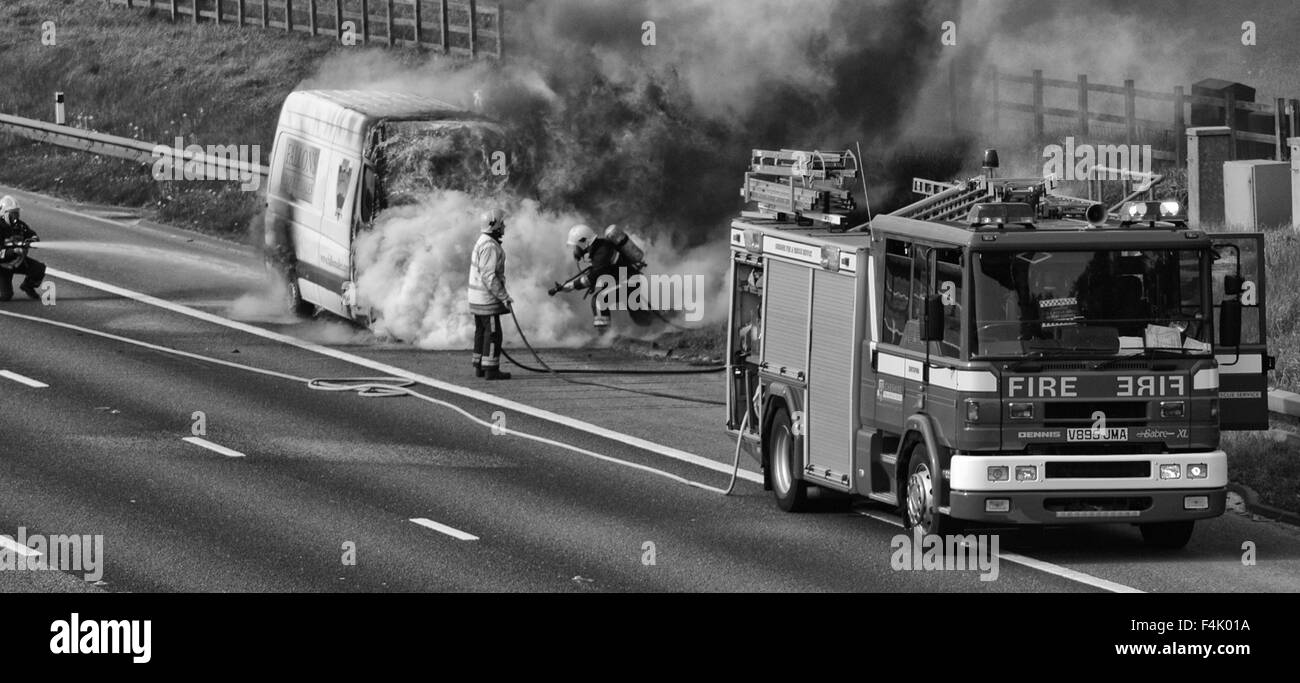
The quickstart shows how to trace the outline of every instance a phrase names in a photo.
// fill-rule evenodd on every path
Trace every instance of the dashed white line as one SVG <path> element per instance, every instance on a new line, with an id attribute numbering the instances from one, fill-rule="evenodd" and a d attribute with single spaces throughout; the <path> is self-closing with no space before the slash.
<path id="1" fill-rule="evenodd" d="M 199 437 L 192 436 L 183 438 L 182 441 L 202 447 L 228 457 L 245 457 L 245 454 L 228 448 Z"/>
<path id="2" fill-rule="evenodd" d="M 478 537 L 463 531 L 433 521 L 426 518 L 413 518 L 408 521 L 453 537 L 459 540 L 466 541 L 475 541 L 480 539 Z"/>
<path id="3" fill-rule="evenodd" d="M 0 376 L 33 388 L 49 388 L 48 384 L 39 381 L 8 370 L 0 370 Z"/>
<path id="4" fill-rule="evenodd" d="M 1144 593 L 1144 591 L 1051 563 L 1015 553 L 1003 552 L 998 552 L 997 557 L 1004 560 L 1107 591 L 1118 593 Z M 858 514 L 898 527 L 903 528 L 903 524 L 898 520 L 866 511 L 859 511 Z"/>
<path id="5" fill-rule="evenodd" d="M 40 557 L 41 553 L 15 541 L 7 536 L 0 535 L 0 547 L 22 556 L 29 557 Z"/>

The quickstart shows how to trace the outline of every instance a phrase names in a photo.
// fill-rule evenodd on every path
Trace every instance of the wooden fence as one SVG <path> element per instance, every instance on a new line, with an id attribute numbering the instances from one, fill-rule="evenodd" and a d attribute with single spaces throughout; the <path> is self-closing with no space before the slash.
<path id="1" fill-rule="evenodd" d="M 502 11 L 499 5 L 481 3 L 476 0 L 110 0 L 110 4 L 166 11 L 174 22 L 188 17 L 196 24 L 204 21 L 275 29 L 338 38 L 342 36 L 345 22 L 353 22 L 357 43 L 376 43 L 391 46 L 424 47 L 455 55 L 501 58 L 503 51 Z"/>
<path id="2" fill-rule="evenodd" d="M 1139 89 L 1131 78 L 1119 86 L 1091 82 L 1086 75 L 1078 75 L 1075 80 L 1044 78 L 1042 70 L 1034 70 L 1031 76 L 1005 74 L 993 69 L 989 76 L 994 131 L 998 130 L 1000 111 L 1027 113 L 1032 120 L 1032 128 L 1037 138 L 1044 136 L 1046 116 L 1071 121 L 1072 129 L 1079 135 L 1091 134 L 1094 123 L 1122 126 L 1126 144 L 1135 144 L 1156 132 L 1167 141 L 1169 148 L 1153 151 L 1153 157 L 1183 164 L 1186 157 L 1185 129 L 1188 125 L 1190 108 L 1195 105 L 1206 105 L 1223 110 L 1223 120 L 1212 125 L 1225 125 L 1233 129 L 1236 140 L 1266 144 L 1274 147 L 1274 159 L 1285 159 L 1289 153 L 1287 138 L 1300 135 L 1300 100 L 1279 98 L 1272 103 L 1237 101 L 1230 90 L 1221 97 L 1188 94 L 1182 85 L 1165 92 Z M 1242 112 L 1262 114 L 1273 118 L 1273 133 L 1253 132 L 1245 129 Z M 1074 92 L 1076 105 L 1072 108 L 1045 106 L 1045 94 L 1048 88 Z M 1008 101 L 1004 90 L 1006 84 L 1029 85 L 1029 102 Z M 1164 109 L 1168 114 L 1162 120 L 1138 117 L 1139 103 L 1145 110 Z M 1118 110 L 1122 106 L 1124 115 L 1105 113 L 1101 110 Z M 1096 100 L 1111 97 L 1109 103 Z"/>

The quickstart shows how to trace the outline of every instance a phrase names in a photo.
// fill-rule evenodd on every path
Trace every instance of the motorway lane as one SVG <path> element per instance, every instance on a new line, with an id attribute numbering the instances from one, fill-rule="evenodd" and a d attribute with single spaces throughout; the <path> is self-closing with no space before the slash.
<path id="1" fill-rule="evenodd" d="M 1122 526 L 1004 535 L 1002 547 L 1150 591 L 1297 590 L 1300 586 L 1300 541 L 1294 528 L 1230 515 L 1201 525 L 1188 550 L 1177 554 L 1153 553 L 1141 545 L 1135 530 Z M 250 250 L 171 229 L 120 226 L 64 214 L 28 197 L 24 213 L 47 241 L 99 246 L 43 252 L 51 265 L 220 313 L 230 312 L 230 303 L 260 284 L 260 264 Z M 421 353 L 396 345 L 376 345 L 363 333 L 340 323 L 287 324 L 273 318 L 266 326 L 429 375 L 508 396 L 570 414 L 720 461 L 729 460 L 731 446 L 717 428 L 713 408 L 561 384 L 549 377 L 533 377 L 501 384 L 476 383 L 464 366 L 463 353 Z M 302 376 L 358 374 L 358 368 L 242 335 L 70 285 L 60 287 L 60 305 L 51 309 L 89 326 L 249 362 Z M 728 536 L 754 540 L 751 527 L 768 523 L 824 539 L 830 546 L 858 546 L 863 527 L 878 529 L 876 556 L 885 550 L 895 530 L 877 521 L 834 512 L 811 516 L 773 515 L 769 499 L 749 483 L 744 505 L 729 501 L 696 518 L 728 528 Z M 275 442 L 293 441 L 286 450 L 299 460 L 345 458 L 338 454 L 365 448 L 365 440 L 311 440 L 312 436 L 298 435 Z M 624 457 L 681 471 L 683 475 L 721 484 L 720 475 L 629 450 Z M 653 384 L 720 398 L 719 383 L 710 378 L 686 378 Z M 1244 568 L 1239 561 L 1241 544 L 1248 540 L 1258 544 L 1259 565 Z M 584 504 L 607 489 L 599 482 L 568 490 Z M 241 395 L 237 401 L 275 412 L 283 409 L 278 402 L 267 405 L 266 394 Z M 815 576 L 837 586 L 861 585 L 861 581 L 835 582 L 836 569 L 821 565 Z M 566 466 L 604 471 L 607 467 L 570 455 Z M 404 431 L 428 421 L 430 406 L 421 403 L 424 414 L 397 428 Z M 1074 589 L 1087 588 L 1051 577 L 1037 585 Z M 849 537 L 820 536 L 831 519 Z M 190 379 L 191 395 L 203 395 L 209 379 Z M 698 575 L 681 584 L 708 590 L 729 584 L 697 583 Z M 607 360 L 596 351 L 591 359 L 569 353 L 571 363 Z M 8 310 L 42 311 L 41 307 L 15 301 Z M 866 590 L 909 589 L 885 580 Z M 736 516 L 732 525 L 717 517 L 721 510 Z M 123 262 L 98 258 L 103 253 L 122 255 Z M 787 585 L 773 579 L 754 587 Z M 823 547 L 811 546 L 805 552 L 826 554 Z M 292 419 L 311 424 L 310 416 L 293 415 Z M 734 547 L 716 538 L 712 548 Z M 733 553 L 744 558 L 746 548 L 742 543 Z M 619 473 L 641 482 L 646 475 Z M 997 586 L 992 589 L 1036 590 L 1032 588 Z M 671 415 L 671 429 L 664 429 L 665 415 Z M 591 439 L 575 432 L 571 440 Z M 510 491 L 528 500 L 527 491 Z M 847 557 L 849 568 L 861 562 Z"/>
<path id="2" fill-rule="evenodd" d="M 743 484 L 733 499 L 490 431 L 430 404 L 408 398 L 376 399 L 312 391 L 289 381 L 207 364 L 23 319 L 4 317 L 0 332 L 5 368 L 50 385 L 44 389 L 0 383 L 0 431 L 13 436 L 0 463 L 0 530 L 26 526 L 30 533 L 95 533 L 107 537 L 107 589 L 137 591 L 505 590 L 1010 591 L 1082 589 L 1056 577 L 1003 564 L 999 581 L 983 583 L 971 572 L 893 572 L 889 567 L 889 541 L 895 529 L 833 506 L 821 515 L 791 516 L 777 512 L 757 485 Z M 613 443 L 539 421 L 522 419 L 517 427 L 622 458 L 651 460 Z M 209 439 L 247 455 L 229 459 L 185 443 L 193 410 L 206 411 Z M 408 522 L 422 516 L 481 537 L 479 541 L 457 541 Z M 24 314 L 76 317 L 76 290 L 71 285 L 63 303 L 51 308 L 26 307 Z M 358 543 L 358 566 L 341 565 L 342 542 Z M 642 565 L 645 542 L 655 543 L 656 563 Z M 194 334 L 176 340 L 196 346 Z M 277 371 L 298 362 L 287 357 Z M 38 348 L 20 341 L 41 338 Z"/>

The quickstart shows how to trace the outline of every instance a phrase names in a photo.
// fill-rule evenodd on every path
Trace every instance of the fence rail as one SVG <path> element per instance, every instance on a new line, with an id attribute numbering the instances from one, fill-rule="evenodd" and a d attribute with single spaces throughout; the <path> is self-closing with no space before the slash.
<path id="1" fill-rule="evenodd" d="M 105 156 L 109 156 L 150 165 L 161 157 L 155 152 L 161 152 L 175 164 L 190 162 L 224 173 L 228 179 L 236 179 L 241 175 L 257 174 L 264 180 L 269 176 L 269 169 L 265 166 L 220 156 L 214 156 L 87 130 L 4 114 L 0 114 L 0 133 L 5 133 L 49 144 Z"/>
<path id="2" fill-rule="evenodd" d="M 1172 137 L 1172 150 L 1155 150 L 1153 156 L 1182 165 L 1186 159 L 1185 130 L 1190 119 L 1189 109 L 1197 105 L 1221 108 L 1224 112 L 1222 124 L 1231 128 L 1236 139 L 1273 146 L 1276 159 L 1284 159 L 1289 152 L 1286 138 L 1300 136 L 1300 100 L 1279 98 L 1272 102 L 1238 102 L 1230 90 L 1223 97 L 1188 94 L 1182 85 L 1167 92 L 1139 89 L 1131 78 L 1119 86 L 1091 82 L 1084 73 L 1071 80 L 1044 77 L 1042 70 L 1034 70 L 1031 76 L 1000 73 L 995 67 L 988 75 L 992 99 L 993 128 L 998 129 L 1000 112 L 1008 111 L 1032 115 L 1034 135 L 1041 138 L 1046 127 L 1045 118 L 1050 116 L 1073 121 L 1077 132 L 1087 136 L 1093 123 L 1124 125 L 1127 144 L 1135 144 L 1143 132 Z M 1273 117 L 1272 134 L 1242 129 L 1241 112 Z M 1093 94 L 1123 97 L 1123 114 L 1104 113 L 1089 98 Z M 1075 108 L 1044 105 L 1048 88 L 1071 91 L 1075 94 Z M 1169 118 L 1161 120 L 1138 117 L 1139 101 L 1169 108 Z M 1006 99 L 1003 84 L 1030 85 L 1030 102 L 1019 102 Z"/>
<path id="3" fill-rule="evenodd" d="M 174 22 L 188 16 L 196 25 L 206 20 L 214 24 L 228 23 L 340 38 L 348 21 L 353 23 L 357 42 L 407 47 L 425 47 L 453 55 L 500 58 L 503 54 L 503 13 L 499 5 L 482 3 L 474 0 L 108 0 L 113 5 L 166 11 Z"/>

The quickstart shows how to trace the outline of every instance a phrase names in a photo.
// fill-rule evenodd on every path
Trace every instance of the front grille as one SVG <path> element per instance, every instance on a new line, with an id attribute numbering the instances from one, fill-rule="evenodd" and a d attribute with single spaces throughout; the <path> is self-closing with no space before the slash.
<path id="1" fill-rule="evenodd" d="M 1104 412 L 1107 422 L 1118 421 L 1145 421 L 1148 417 L 1148 403 L 1143 401 L 1074 402 L 1058 401 L 1048 401 L 1043 404 L 1044 421 L 1047 426 L 1069 426 L 1074 423 L 1086 422 L 1090 425 L 1092 421 L 1092 414 L 1096 411 Z"/>
<path id="2" fill-rule="evenodd" d="M 1148 510 L 1152 505 L 1152 497 L 1061 497 L 1044 499 L 1044 508 L 1049 511 L 1055 512 L 1062 516 L 1084 516 L 1090 513 L 1104 513 L 1125 512 L 1134 513 Z"/>
<path id="3" fill-rule="evenodd" d="M 1151 466 L 1149 461 L 1083 461 L 1079 462 L 1063 461 L 1050 461 L 1045 464 L 1044 477 L 1048 479 L 1111 478 L 1146 478 L 1150 476 Z"/>
<path id="4" fill-rule="evenodd" d="M 1046 371 L 1073 371 L 1086 370 L 1091 371 L 1097 368 L 1099 361 L 1094 360 L 1082 361 L 1070 361 L 1066 360 L 1046 361 L 1023 361 L 1023 363 L 1031 363 L 1040 367 Z M 1100 361 L 1104 364 L 1101 369 L 1106 370 L 1151 370 L 1151 361 L 1144 359 L 1131 359 L 1129 360 L 1112 360 Z M 1009 363 L 1004 367 L 1009 371 L 1013 372 L 1021 363 Z"/>

